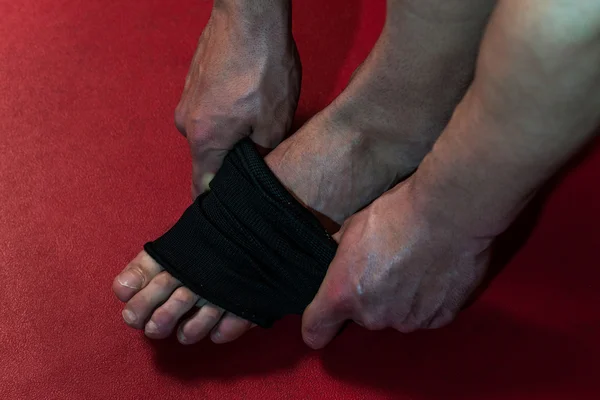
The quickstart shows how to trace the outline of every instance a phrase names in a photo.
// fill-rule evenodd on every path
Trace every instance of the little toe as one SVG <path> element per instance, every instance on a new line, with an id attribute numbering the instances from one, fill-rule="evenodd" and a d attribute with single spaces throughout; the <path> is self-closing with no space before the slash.
<path id="1" fill-rule="evenodd" d="M 198 342 L 208 335 L 217 324 L 223 315 L 225 310 L 212 304 L 208 303 L 202 307 L 188 319 L 181 324 L 178 331 L 178 339 L 181 344 L 192 344 Z"/>
<path id="2" fill-rule="evenodd" d="M 139 329 L 143 329 L 147 321 L 156 308 L 168 300 L 171 295 L 181 284 L 180 282 L 166 271 L 162 271 L 151 280 L 144 288 L 134 295 L 132 299 L 128 301 L 123 312 L 123 317 L 126 323 L 130 326 Z"/>
<path id="3" fill-rule="evenodd" d="M 120 274 L 115 277 L 112 286 L 113 291 L 119 300 L 125 302 L 129 301 L 132 297 L 142 289 L 147 286 L 152 279 L 164 269 L 144 251 L 142 251 L 130 262 Z"/>
<path id="4" fill-rule="evenodd" d="M 194 307 L 200 297 L 187 288 L 182 286 L 176 289 L 166 302 L 153 313 L 151 318 L 145 326 L 145 335 L 154 339 L 162 339 L 168 337 L 172 332 L 179 320 L 190 310 Z"/>
<path id="5" fill-rule="evenodd" d="M 213 330 L 211 334 L 211 340 L 215 343 L 220 344 L 230 342 L 237 339 L 254 326 L 256 326 L 249 321 L 241 318 L 231 313 L 226 313 L 222 318 L 217 326 Z"/>

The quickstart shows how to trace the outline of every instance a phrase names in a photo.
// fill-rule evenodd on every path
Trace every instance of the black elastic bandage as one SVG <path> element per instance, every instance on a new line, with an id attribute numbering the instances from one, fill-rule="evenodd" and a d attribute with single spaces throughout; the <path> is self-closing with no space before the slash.
<path id="1" fill-rule="evenodd" d="M 145 250 L 170 273 L 198 295 L 234 314 L 266 328 L 286 314 L 301 314 L 315 296 L 338 246 L 316 218 L 289 193 L 268 168 L 248 138 L 239 143 L 226 157 L 223 165 L 210 184 L 212 190 L 200 196 L 184 213 L 180 220 L 162 237 L 145 245 Z"/>

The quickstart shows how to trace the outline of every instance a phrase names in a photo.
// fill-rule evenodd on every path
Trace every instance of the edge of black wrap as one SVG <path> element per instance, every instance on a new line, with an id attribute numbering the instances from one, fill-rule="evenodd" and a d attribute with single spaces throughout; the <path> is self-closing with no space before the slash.
<path id="1" fill-rule="evenodd" d="M 158 239 L 145 245 L 143 249 L 172 275 L 197 294 L 214 304 L 262 327 L 269 327 L 275 321 L 288 314 L 301 314 L 314 297 L 336 252 L 337 245 L 314 215 L 292 196 L 269 169 L 250 139 L 244 139 L 227 155 L 222 166 L 211 183 L 211 190 L 199 196 L 172 228 Z"/>

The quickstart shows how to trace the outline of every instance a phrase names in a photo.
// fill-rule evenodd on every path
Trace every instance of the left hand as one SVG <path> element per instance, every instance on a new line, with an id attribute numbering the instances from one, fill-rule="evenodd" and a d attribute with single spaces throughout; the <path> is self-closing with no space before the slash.
<path id="1" fill-rule="evenodd" d="M 459 230 L 448 221 L 430 214 L 419 205 L 414 194 L 412 180 L 409 179 L 375 201 L 367 208 L 351 217 L 334 237 L 339 242 L 339 248 L 316 297 L 306 310 L 303 317 L 303 339 L 311 348 L 322 348 L 330 342 L 347 319 L 371 330 L 378 330 L 391 327 L 405 334 L 418 329 L 437 328 L 450 323 L 485 275 L 490 253 L 491 238 L 477 238 Z"/>

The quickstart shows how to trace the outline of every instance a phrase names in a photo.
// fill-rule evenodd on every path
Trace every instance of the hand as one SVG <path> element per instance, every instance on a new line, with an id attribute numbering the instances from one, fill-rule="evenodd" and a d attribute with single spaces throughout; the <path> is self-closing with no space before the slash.
<path id="1" fill-rule="evenodd" d="M 367 208 L 351 217 L 334 237 L 339 243 L 339 248 L 317 295 L 305 312 L 303 318 L 303 338 L 311 348 L 322 348 L 331 341 L 346 320 L 352 320 L 371 331 L 392 327 L 405 334 L 418 329 L 439 328 L 451 322 L 484 276 L 489 259 L 491 239 L 478 239 L 458 230 L 447 221 L 428 215 L 426 211 L 420 208 L 413 189 L 413 181 L 409 179 L 375 201 Z"/>
<path id="2" fill-rule="evenodd" d="M 284 137 L 290 127 L 299 97 L 301 74 L 300 61 L 291 31 L 288 2 L 280 0 L 270 1 L 268 7 L 248 2 L 249 6 L 224 0 L 216 2 L 210 19 L 202 34 L 187 77 L 183 93 L 175 113 L 175 120 L 178 130 L 188 138 L 193 161 L 193 177 L 192 194 L 194 198 L 207 189 L 207 184 L 220 167 L 227 152 L 243 137 L 250 136 L 256 144 L 268 149 L 274 148 Z"/>
<path id="3" fill-rule="evenodd" d="M 313 348 L 323 347 L 333 338 L 344 321 L 350 319 L 370 329 L 394 328 L 404 333 L 423 328 L 439 328 L 452 320 L 484 277 L 490 257 L 490 246 L 494 238 L 506 229 L 543 183 L 595 134 L 600 118 L 600 40 L 600 2 L 578 2 L 575 10 L 569 2 L 526 1 L 498 1 L 481 45 L 475 78 L 444 131 L 412 177 L 375 201 L 370 206 L 347 221 L 337 236 L 339 248 L 317 295 L 305 312 L 303 320 L 303 339 Z"/>

